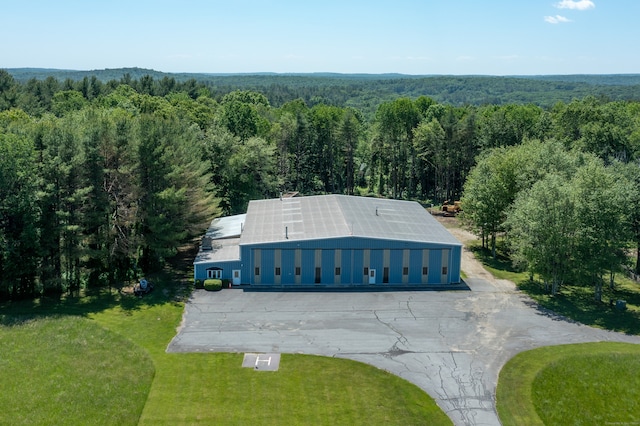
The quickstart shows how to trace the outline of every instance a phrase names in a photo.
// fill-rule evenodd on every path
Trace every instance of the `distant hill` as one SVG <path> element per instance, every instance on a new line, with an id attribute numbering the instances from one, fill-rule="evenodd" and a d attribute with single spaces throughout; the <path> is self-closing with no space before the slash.
<path id="1" fill-rule="evenodd" d="M 123 68 L 83 71 L 40 68 L 12 68 L 6 70 L 13 76 L 16 81 L 23 83 L 31 79 L 42 80 L 52 77 L 60 81 L 64 81 L 68 79 L 77 81 L 94 76 L 99 80 L 103 82 L 114 80 L 120 80 L 127 74 L 133 79 L 139 79 L 145 75 L 149 75 L 156 79 L 160 79 L 166 76 L 178 79 L 177 74 L 169 74 L 149 69 L 139 68 Z"/>
<path id="2" fill-rule="evenodd" d="M 84 71 L 24 68 L 6 69 L 19 82 L 24 83 L 31 79 L 43 80 L 50 76 L 60 81 L 70 79 L 76 81 L 94 77 L 103 82 L 115 80 L 120 82 L 125 76 L 134 81 L 147 75 L 156 80 L 171 78 L 179 82 L 194 80 L 208 87 L 216 97 L 234 90 L 255 90 L 264 93 L 269 99 L 272 105 L 277 106 L 300 97 L 310 104 L 322 102 L 342 106 L 353 106 L 370 115 L 380 103 L 400 97 L 416 98 L 420 96 L 428 96 L 439 102 L 459 106 L 464 105 L 507 104 L 511 103 L 522 104 L 530 103 L 548 107 L 560 101 L 567 102 L 590 95 L 610 100 L 640 100 L 640 74 L 590 75 L 493 76 L 477 76 L 377 74 L 301 73 L 257 73 L 235 74 L 197 73 L 167 73 L 141 68 L 124 68 Z"/>
<path id="3" fill-rule="evenodd" d="M 578 74 L 576 75 L 554 75 L 532 76 L 521 76 L 518 78 L 524 78 L 547 81 L 558 81 L 578 83 L 586 83 L 594 85 L 614 85 L 627 86 L 640 85 L 640 74 L 616 74 L 600 75 Z"/>

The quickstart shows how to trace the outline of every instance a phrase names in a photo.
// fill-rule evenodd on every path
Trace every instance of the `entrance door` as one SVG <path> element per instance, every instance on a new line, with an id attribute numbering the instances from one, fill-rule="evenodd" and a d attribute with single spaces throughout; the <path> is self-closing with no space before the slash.
<path id="1" fill-rule="evenodd" d="M 233 270 L 232 273 L 232 284 L 235 285 L 240 285 L 241 283 L 241 277 L 240 270 Z"/>
<path id="2" fill-rule="evenodd" d="M 376 270 L 374 269 L 370 269 L 369 272 L 369 284 L 376 284 Z"/>

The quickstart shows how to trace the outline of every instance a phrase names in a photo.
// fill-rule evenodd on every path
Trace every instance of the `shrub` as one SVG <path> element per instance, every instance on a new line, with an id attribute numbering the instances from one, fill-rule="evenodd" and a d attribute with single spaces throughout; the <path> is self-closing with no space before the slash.
<path id="1" fill-rule="evenodd" d="M 204 281 L 204 289 L 208 291 L 217 291 L 221 290 L 222 286 L 222 281 L 219 279 L 208 279 Z"/>
<path id="2" fill-rule="evenodd" d="M 197 289 L 203 289 L 204 287 L 203 281 L 199 279 L 196 279 L 194 282 L 196 290 Z"/>

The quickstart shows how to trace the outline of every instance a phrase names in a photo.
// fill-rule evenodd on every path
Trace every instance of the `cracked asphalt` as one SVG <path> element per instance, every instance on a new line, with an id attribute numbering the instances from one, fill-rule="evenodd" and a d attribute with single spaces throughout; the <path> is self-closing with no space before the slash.
<path id="1" fill-rule="evenodd" d="M 357 360 L 391 372 L 417 385 L 429 394 L 457 425 L 500 425 L 495 408 L 495 393 L 499 371 L 510 358 L 522 351 L 542 346 L 595 341 L 617 341 L 640 343 L 640 338 L 593 328 L 566 320 L 541 309 L 511 283 L 492 279 L 473 277 L 465 280 L 470 291 L 330 292 L 245 292 L 240 289 L 228 289 L 218 292 L 195 291 L 186 306 L 183 321 L 177 334 L 166 349 L 170 352 L 233 352 L 304 353 Z M 470 261 L 469 253 L 464 253 L 462 269 L 468 272 L 464 263 Z"/>

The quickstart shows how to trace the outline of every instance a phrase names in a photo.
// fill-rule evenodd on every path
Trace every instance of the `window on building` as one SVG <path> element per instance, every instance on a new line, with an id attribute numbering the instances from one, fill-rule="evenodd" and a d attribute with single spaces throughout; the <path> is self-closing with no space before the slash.
<path id="1" fill-rule="evenodd" d="M 336 267 L 335 270 L 335 275 L 337 276 L 341 275 L 341 269 L 340 267 Z"/>
<path id="2" fill-rule="evenodd" d="M 207 273 L 207 277 L 210 279 L 221 279 L 222 277 L 222 270 L 218 269 L 214 269 L 216 270 L 208 270 Z"/>
<path id="3" fill-rule="evenodd" d="M 369 275 L 369 269 L 368 267 L 364 267 L 364 275 L 367 276 Z"/>
<path id="4" fill-rule="evenodd" d="M 409 274 L 409 268 L 405 266 L 404 268 L 403 266 L 403 275 L 405 275 L 405 276 Z"/>
<path id="5" fill-rule="evenodd" d="M 295 274 L 296 276 L 300 276 L 301 274 L 301 268 L 299 267 L 295 267 Z"/>
<path id="6" fill-rule="evenodd" d="M 259 267 L 255 267 L 254 270 L 254 275 L 259 276 L 260 274 L 260 269 Z"/>
<path id="7" fill-rule="evenodd" d="M 448 268 L 445 266 L 446 267 L 442 267 L 442 275 L 447 275 L 448 272 Z"/>
<path id="8" fill-rule="evenodd" d="M 275 270 L 275 274 L 276 276 L 280 276 L 281 274 L 281 269 L 280 267 L 276 267 Z"/>
<path id="9" fill-rule="evenodd" d="M 423 267 L 422 270 L 422 275 L 428 275 L 428 267 Z"/>

